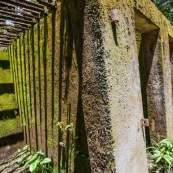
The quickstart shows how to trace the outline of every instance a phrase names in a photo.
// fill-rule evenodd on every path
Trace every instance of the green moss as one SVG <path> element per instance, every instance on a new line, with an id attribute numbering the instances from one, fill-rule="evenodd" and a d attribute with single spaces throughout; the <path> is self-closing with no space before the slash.
<path id="1" fill-rule="evenodd" d="M 140 50 L 141 44 L 141 39 L 142 41 L 141 33 L 137 31 L 136 32 L 136 39 L 137 49 L 138 55 Z"/>
<path id="2" fill-rule="evenodd" d="M 48 147 L 56 147 L 57 145 L 57 141 L 54 141 L 50 140 L 52 141 L 49 140 L 47 141 Z"/>
<path id="3" fill-rule="evenodd" d="M 0 83 L 13 83 L 13 78 L 11 70 L 4 70 L 0 68 Z"/>
<path id="4" fill-rule="evenodd" d="M 8 55 L 6 51 L 0 51 L 0 60 L 8 60 Z"/>
<path id="5" fill-rule="evenodd" d="M 15 132 L 18 126 L 18 123 L 16 119 L 8 119 L 6 120 L 1 120 L 0 123 L 0 137 L 6 136 L 10 134 L 14 133 L 14 130 Z"/>
<path id="6" fill-rule="evenodd" d="M 15 99 L 15 95 L 13 94 L 2 94 L 4 95 L 0 95 L 0 111 L 9 110 L 14 110 L 12 109 L 16 108 Z"/>

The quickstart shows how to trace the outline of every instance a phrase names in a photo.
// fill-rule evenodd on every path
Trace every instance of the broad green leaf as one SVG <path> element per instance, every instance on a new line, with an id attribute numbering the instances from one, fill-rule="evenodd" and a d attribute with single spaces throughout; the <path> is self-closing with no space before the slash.
<path id="1" fill-rule="evenodd" d="M 30 160 L 26 162 L 24 166 L 30 165 L 31 164 L 36 160 L 38 159 L 38 155 L 34 155 Z"/>
<path id="2" fill-rule="evenodd" d="M 51 163 L 51 159 L 49 158 L 45 158 L 44 160 L 40 162 L 41 166 L 42 164 Z"/>
<path id="3" fill-rule="evenodd" d="M 34 172 L 36 170 L 37 166 L 40 161 L 38 157 L 32 164 L 30 164 L 29 168 L 30 172 Z"/>

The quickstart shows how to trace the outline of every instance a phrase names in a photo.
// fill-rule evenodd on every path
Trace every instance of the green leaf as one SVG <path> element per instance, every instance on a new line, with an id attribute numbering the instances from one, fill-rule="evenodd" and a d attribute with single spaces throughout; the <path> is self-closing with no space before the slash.
<path id="1" fill-rule="evenodd" d="M 52 162 L 50 158 L 45 158 L 44 160 L 40 162 L 41 166 L 42 164 L 51 163 Z"/>
<path id="2" fill-rule="evenodd" d="M 65 130 L 68 130 L 73 128 L 74 126 L 72 122 L 71 124 L 67 125 L 66 124 Z"/>
<path id="3" fill-rule="evenodd" d="M 160 158 L 159 156 L 155 163 L 157 163 L 162 159 L 161 155 Z"/>
<path id="4" fill-rule="evenodd" d="M 18 164 L 20 164 L 30 156 L 29 154 L 28 154 L 24 156 L 18 160 Z"/>
<path id="5" fill-rule="evenodd" d="M 44 155 L 42 156 L 46 155 L 40 150 L 35 153 L 38 155 Z"/>
<path id="6" fill-rule="evenodd" d="M 38 157 L 32 164 L 30 164 L 29 168 L 30 172 L 34 172 L 36 170 L 37 166 L 40 161 Z"/>
<path id="7" fill-rule="evenodd" d="M 17 153 L 15 154 L 14 158 L 18 158 L 16 157 L 20 156 L 28 151 L 28 147 L 27 144 L 24 148 L 23 146 L 23 149 L 18 149 Z"/>
<path id="8" fill-rule="evenodd" d="M 164 158 L 168 163 L 170 166 L 171 164 L 171 162 L 165 155 Z"/>
<path id="9" fill-rule="evenodd" d="M 38 159 L 38 155 L 36 153 L 30 160 L 26 162 L 24 166 L 30 165 L 31 164 L 36 160 Z"/>

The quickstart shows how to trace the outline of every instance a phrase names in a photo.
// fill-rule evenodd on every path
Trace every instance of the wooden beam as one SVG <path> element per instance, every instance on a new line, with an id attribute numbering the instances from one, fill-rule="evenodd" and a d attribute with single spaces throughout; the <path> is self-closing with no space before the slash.
<path id="1" fill-rule="evenodd" d="M 0 7 L 0 13 L 7 14 L 7 15 L 11 15 L 13 17 L 22 17 L 23 19 L 30 20 L 32 21 L 35 17 L 34 16 L 30 17 L 26 16 L 22 14 L 23 15 L 16 14 L 16 11 L 15 10 L 7 9 L 3 9 L 3 7 Z"/>
<path id="2" fill-rule="evenodd" d="M 11 45 L 12 43 L 13 42 L 8 42 L 0 41 L 0 44 L 7 45 Z"/>
<path id="3" fill-rule="evenodd" d="M 30 14 L 34 15 L 37 19 L 37 16 L 39 18 L 40 17 L 40 13 L 38 11 L 34 11 L 29 9 L 23 8 L 20 9 L 24 12 L 23 13 Z M 16 9 L 16 6 L 5 2 L 0 1 L 0 4 L 5 6 L 6 7 L 14 9 Z"/>
<path id="4" fill-rule="evenodd" d="M 30 27 L 30 25 L 25 23 L 19 22 L 18 22 L 11 20 L 15 25 L 19 25 L 25 27 Z M 7 20 L 3 19 L 0 19 L 0 22 L 5 22 Z"/>
<path id="5" fill-rule="evenodd" d="M 7 20 L 12 20 L 13 21 L 20 22 L 28 24 L 34 24 L 37 23 L 29 20 L 23 19 L 24 18 L 17 16 L 19 17 L 13 17 L 10 15 L 6 15 L 2 13 L 0 13 L 0 18 Z"/>
<path id="6" fill-rule="evenodd" d="M 18 37 L 13 37 L 6 35 L 0 35 L 0 38 L 3 39 L 3 38 L 13 40 L 17 38 Z"/>
<path id="7" fill-rule="evenodd" d="M 0 41 L 9 42 L 11 41 L 3 38 L 1 39 L 0 40 Z"/>
<path id="8" fill-rule="evenodd" d="M 8 30 L 10 29 L 6 30 L 6 33 L 4 34 L 13 34 L 14 36 L 14 34 L 18 36 L 20 35 L 20 32 L 17 32 L 13 30 Z M 4 33 L 4 32 L 3 31 L 3 33 Z"/>
<path id="9" fill-rule="evenodd" d="M 14 38 L 7 37 L 3 36 L 0 36 L 0 39 L 10 40 L 8 41 L 14 40 Z"/>
<path id="10" fill-rule="evenodd" d="M 7 25 L 3 26 L 0 26 L 0 28 L 8 31 L 8 30 L 12 30 L 18 32 L 23 32 L 24 30 L 25 29 L 20 29 Z"/>
<path id="11" fill-rule="evenodd" d="M 4 33 L 5 32 L 0 32 L 0 36 L 7 36 L 15 38 L 17 37 L 17 34 L 9 33 L 10 32 Z"/>
<path id="12" fill-rule="evenodd" d="M 38 3 L 38 2 L 38 0 L 37 1 L 37 2 L 30 2 L 32 1 L 22 0 L 18 0 L 18 2 L 24 3 L 29 5 L 34 6 L 38 8 L 44 9 L 44 6 L 42 4 Z"/>
<path id="13" fill-rule="evenodd" d="M 9 30 L 12 31 L 10 30 L 18 32 L 23 32 L 23 29 L 19 29 L 9 26 L 4 26 L 0 27 L 0 29 L 7 30 L 7 31 Z"/>
<path id="14" fill-rule="evenodd" d="M 51 8 L 55 8 L 56 7 L 56 3 L 54 1 L 50 2 L 46 2 L 42 0 L 37 0 L 39 3 L 43 5 Z"/>
<path id="15" fill-rule="evenodd" d="M 30 29 L 28 28 L 30 27 L 24 27 L 20 25 L 14 25 L 16 24 L 12 25 L 9 25 L 5 23 L 1 22 L 0 23 L 0 28 L 3 27 L 7 27 L 19 29 L 26 30 Z"/>
<path id="16" fill-rule="evenodd" d="M 0 43 L 0 48 L 5 48 L 9 46 L 10 45 L 1 45 Z"/>
<path id="17" fill-rule="evenodd" d="M 0 0 L 3 2 L 7 2 L 5 3 L 11 4 L 15 6 L 17 6 L 28 9 L 35 11 L 42 12 L 44 12 L 44 8 L 40 8 L 34 5 L 34 2 L 33 5 L 30 5 L 26 3 L 26 0 L 25 2 L 21 2 L 13 0 L 8 0 L 8 2 L 5 0 Z"/>

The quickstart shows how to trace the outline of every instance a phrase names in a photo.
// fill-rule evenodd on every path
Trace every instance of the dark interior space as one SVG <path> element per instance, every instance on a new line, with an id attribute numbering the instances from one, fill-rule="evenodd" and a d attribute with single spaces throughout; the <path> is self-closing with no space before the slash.
<path id="1" fill-rule="evenodd" d="M 14 84 L 12 83 L 1 83 L 0 86 L 0 95 L 7 93 L 10 94 L 10 93 L 14 93 Z"/>
<path id="2" fill-rule="evenodd" d="M 0 60 L 0 68 L 5 69 L 10 69 L 10 62 L 7 60 Z"/>

